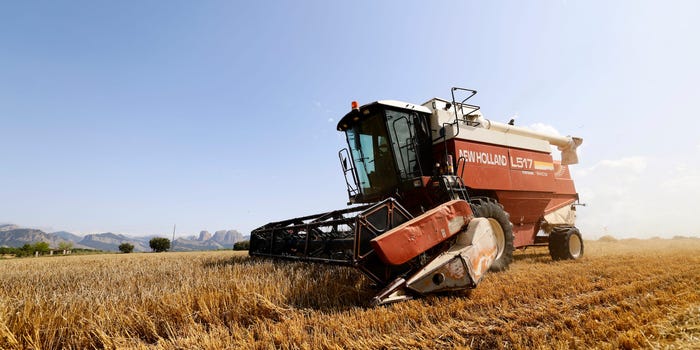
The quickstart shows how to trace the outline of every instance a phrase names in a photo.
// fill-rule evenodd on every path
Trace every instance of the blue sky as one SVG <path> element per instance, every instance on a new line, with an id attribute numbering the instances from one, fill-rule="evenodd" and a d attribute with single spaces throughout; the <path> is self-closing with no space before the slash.
<path id="1" fill-rule="evenodd" d="M 25 1 L 0 3 L 0 222 L 81 233 L 114 232 L 137 234 L 169 234 L 176 222 L 179 235 L 197 234 L 200 230 L 236 229 L 245 233 L 269 221 L 341 208 L 348 199 L 336 154 L 346 140 L 334 127 L 354 99 L 364 103 L 384 98 L 420 103 L 434 96 L 448 97 L 450 86 L 464 86 L 480 90 L 475 100 L 489 119 L 505 121 L 515 116 L 519 125 L 543 124 L 561 133 L 584 137 L 579 164 L 573 167 L 579 193 L 588 206 L 579 211 L 580 225 L 586 235 L 640 236 L 700 235 L 691 219 L 700 190 L 699 85 L 700 77 L 699 2 L 596 1 L 470 2 L 461 1 L 311 2 L 157 1 L 128 2 L 70 1 Z"/>

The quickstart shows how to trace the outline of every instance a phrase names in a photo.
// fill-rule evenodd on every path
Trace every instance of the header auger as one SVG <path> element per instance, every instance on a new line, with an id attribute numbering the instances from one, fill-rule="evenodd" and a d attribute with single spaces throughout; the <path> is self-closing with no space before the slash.
<path id="1" fill-rule="evenodd" d="M 477 91 L 452 87 L 452 101 L 434 98 L 420 105 L 391 100 L 378 101 L 361 106 L 353 102 L 351 111 L 340 120 L 336 129 L 346 134 L 348 147 L 339 152 L 351 207 L 326 213 L 270 223 L 252 231 L 249 254 L 255 256 L 343 265 L 355 267 L 382 288 L 371 302 L 376 305 L 402 300 L 429 293 L 474 288 L 487 272 L 506 269 L 512 260 L 514 249 L 537 245 L 548 245 L 553 260 L 576 259 L 583 255 L 583 242 L 575 223 L 575 205 L 578 199 L 567 165 L 578 163 L 576 149 L 582 142 L 582 138 L 551 135 L 508 124 L 493 122 L 483 118 L 479 107 L 466 103 Z M 558 146 L 563 161 L 553 161 L 550 145 Z M 465 95 L 461 101 L 456 95 Z"/>

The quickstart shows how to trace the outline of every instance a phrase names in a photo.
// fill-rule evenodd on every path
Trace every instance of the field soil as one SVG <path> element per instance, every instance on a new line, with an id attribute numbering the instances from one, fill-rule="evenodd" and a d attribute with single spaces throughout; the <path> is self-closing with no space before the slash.
<path id="1" fill-rule="evenodd" d="M 337 267 L 252 259 L 239 252 L 150 253 L 10 259 L 0 259 L 0 349 L 124 348 L 161 349 L 270 349 L 274 348 L 327 349 L 471 348 L 476 349 L 700 348 L 700 238 L 585 241 L 585 256 L 579 261 L 552 262 L 545 247 L 518 252 L 509 271 L 488 274 L 476 290 L 427 297 L 375 308 L 368 306 L 374 291 L 367 280 L 353 269 Z"/>

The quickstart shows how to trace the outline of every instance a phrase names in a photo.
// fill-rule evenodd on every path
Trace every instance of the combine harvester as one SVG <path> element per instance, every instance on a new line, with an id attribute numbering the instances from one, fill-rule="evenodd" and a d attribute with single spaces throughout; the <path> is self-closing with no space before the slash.
<path id="1" fill-rule="evenodd" d="M 249 254 L 255 256 L 350 266 L 355 267 L 383 288 L 371 302 L 376 305 L 407 299 L 429 293 L 475 288 L 488 270 L 505 270 L 512 261 L 514 249 L 547 244 L 553 260 L 576 259 L 583 255 L 583 242 L 575 223 L 575 207 L 578 197 L 567 166 L 578 162 L 576 149 L 582 142 L 582 138 L 557 136 L 484 119 L 478 106 L 466 103 L 477 91 L 452 87 L 452 102 L 434 98 L 420 105 L 390 100 L 378 101 L 361 106 L 353 101 L 351 111 L 340 120 L 336 129 L 346 134 L 348 147 L 338 153 L 346 181 L 350 208 L 270 223 L 252 231 Z M 561 162 L 552 160 L 551 145 L 561 150 Z M 463 95 L 461 102 L 455 101 L 455 95 Z"/>

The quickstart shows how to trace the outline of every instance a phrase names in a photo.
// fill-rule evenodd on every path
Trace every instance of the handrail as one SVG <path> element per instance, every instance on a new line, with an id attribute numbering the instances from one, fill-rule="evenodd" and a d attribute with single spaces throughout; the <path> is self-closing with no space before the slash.
<path id="1" fill-rule="evenodd" d="M 455 121 L 452 123 L 444 123 L 440 130 L 442 135 L 439 137 L 443 139 L 443 147 L 445 155 L 445 159 L 447 159 L 448 153 L 446 130 L 446 126 L 455 125 L 457 128 L 456 134 L 452 135 L 453 138 L 459 135 L 460 131 L 459 122 L 459 115 L 457 112 L 457 104 L 455 96 L 455 91 L 465 91 L 470 94 L 460 102 L 460 110 L 463 116 L 467 116 L 471 115 L 477 111 L 480 110 L 480 106 L 468 104 L 465 102 L 477 94 L 477 91 L 471 89 L 456 87 L 452 87 L 451 90 L 452 102 L 452 106 L 454 110 L 455 117 Z M 463 110 L 465 106 L 472 108 L 472 109 L 469 113 L 465 114 Z M 480 124 L 478 122 L 474 124 L 467 123 L 472 126 L 477 126 Z M 438 139 L 434 140 L 433 142 L 440 140 Z"/>
<path id="2" fill-rule="evenodd" d="M 459 176 L 461 178 L 463 178 L 463 174 L 466 167 L 466 158 L 463 156 L 462 156 L 458 159 L 457 164 L 457 168 L 456 168 L 458 171 L 460 163 L 464 163 L 462 170 Z"/>
<path id="3" fill-rule="evenodd" d="M 350 198 L 354 197 L 359 194 L 359 182 L 357 177 L 356 170 L 349 151 L 347 148 L 342 148 L 338 153 L 339 158 L 343 172 L 349 197 Z M 352 180 L 355 187 L 352 186 L 348 180 L 347 173 L 350 172 L 352 176 Z M 345 163 L 349 160 L 350 164 L 348 168 Z M 345 155 L 345 159 L 343 159 L 343 154 Z"/>

